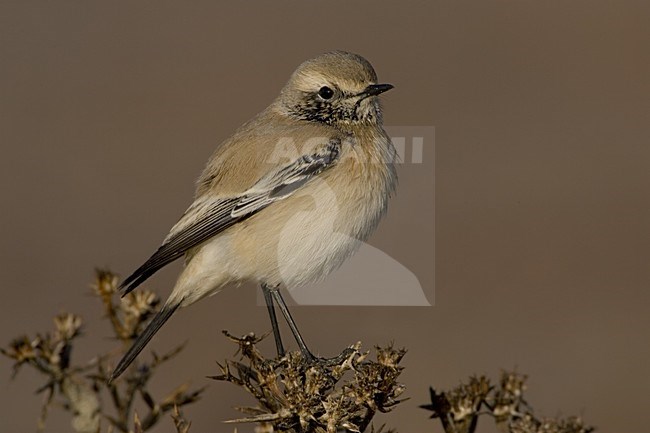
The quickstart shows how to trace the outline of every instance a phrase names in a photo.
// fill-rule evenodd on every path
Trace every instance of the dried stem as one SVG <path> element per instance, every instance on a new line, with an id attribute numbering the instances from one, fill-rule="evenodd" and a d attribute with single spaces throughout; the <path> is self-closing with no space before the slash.
<path id="1" fill-rule="evenodd" d="M 589 433 L 593 431 L 593 427 L 585 426 L 579 417 L 572 417 L 565 419 L 539 419 L 534 416 L 531 408 L 526 402 L 523 397 L 527 377 L 514 372 L 507 372 L 503 371 L 498 385 L 491 385 L 489 380 L 485 377 L 471 377 L 467 384 L 462 384 L 452 390 L 438 393 L 430 387 L 431 403 L 420 407 L 434 412 L 430 418 L 439 418 L 445 433 L 473 433 L 476 429 L 479 417 L 483 415 L 491 417 L 494 421 L 498 430 L 504 433 Z"/>
<path id="2" fill-rule="evenodd" d="M 183 344 L 162 356 L 154 355 L 150 362 L 142 361 L 129 370 L 124 376 L 110 384 L 106 383 L 113 366 L 109 363 L 114 354 L 102 354 L 83 366 L 74 366 L 72 359 L 73 346 L 78 343 L 82 328 L 82 318 L 73 314 L 63 313 L 54 318 L 55 328 L 53 332 L 31 338 L 25 337 L 14 339 L 7 348 L 1 348 L 0 353 L 14 360 L 13 371 L 14 375 L 24 366 L 30 366 L 46 377 L 46 383 L 38 391 L 46 393 L 38 424 L 39 430 L 43 430 L 49 409 L 58 399 L 62 402 L 61 406 L 72 415 L 72 428 L 77 433 L 98 433 L 101 429 L 101 420 L 108 420 L 110 431 L 115 429 L 121 432 L 146 431 L 155 425 L 164 414 L 172 412 L 174 408 L 193 403 L 198 400 L 203 389 L 190 391 L 186 384 L 179 386 L 163 399 L 157 401 L 148 390 L 148 384 L 159 366 L 174 358 L 182 350 Z M 110 324 L 114 335 L 126 349 L 151 316 L 155 313 L 160 300 L 153 292 L 141 290 L 115 302 L 117 297 L 118 277 L 108 271 L 97 270 L 92 292 L 101 300 L 106 317 Z M 134 417 L 134 404 L 138 396 L 144 401 L 149 410 L 142 422 Z M 110 404 L 102 404 L 102 392 L 107 392 Z"/>
<path id="3" fill-rule="evenodd" d="M 226 361 L 223 365 L 219 364 L 220 374 L 211 378 L 229 382 L 244 389 L 257 400 L 257 406 L 237 407 L 246 417 L 229 421 L 233 423 L 256 422 L 258 431 L 332 433 L 343 431 L 363 432 L 372 427 L 370 423 L 377 412 L 387 412 L 402 401 L 398 399 L 405 387 L 396 381 L 403 368 L 399 364 L 405 353 L 404 349 L 397 350 L 392 347 L 376 348 L 376 360 L 368 360 L 368 353 L 359 352 L 360 342 L 347 348 L 336 359 L 307 363 L 299 352 L 289 353 L 280 359 L 267 359 L 257 350 L 256 345 L 261 339 L 252 334 L 241 337 L 235 337 L 225 332 L 226 336 L 238 345 L 242 361 Z"/>

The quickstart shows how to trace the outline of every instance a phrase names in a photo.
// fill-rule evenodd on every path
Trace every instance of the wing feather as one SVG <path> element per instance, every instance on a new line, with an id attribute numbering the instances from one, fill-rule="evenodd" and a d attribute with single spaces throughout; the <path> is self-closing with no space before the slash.
<path id="1" fill-rule="evenodd" d="M 247 191 L 237 197 L 217 198 L 204 195 L 192 204 L 174 227 L 158 249 L 147 261 L 122 282 L 120 288 L 123 296 L 130 292 L 164 266 L 181 257 L 190 249 L 197 246 L 235 224 L 253 215 L 276 201 L 287 198 L 321 172 L 335 164 L 338 159 L 340 151 L 340 140 L 331 140 L 328 145 L 313 154 L 302 156 L 295 161 L 269 173 L 263 177 Z"/>

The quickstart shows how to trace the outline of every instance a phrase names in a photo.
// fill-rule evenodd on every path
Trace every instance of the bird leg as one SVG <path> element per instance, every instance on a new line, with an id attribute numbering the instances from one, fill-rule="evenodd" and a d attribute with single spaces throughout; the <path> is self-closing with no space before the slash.
<path id="1" fill-rule="evenodd" d="M 279 291 L 279 286 L 271 287 L 267 286 L 267 289 L 272 297 L 278 305 L 290 328 L 303 356 L 308 363 L 313 363 L 317 361 L 317 359 L 311 352 L 306 345 L 295 323 L 283 298 Z"/>
<path id="2" fill-rule="evenodd" d="M 261 285 L 270 319 L 274 336 L 278 357 L 284 357 L 285 353 L 275 312 L 273 298 L 271 293 L 274 289 L 270 287 L 267 284 L 263 283 Z"/>

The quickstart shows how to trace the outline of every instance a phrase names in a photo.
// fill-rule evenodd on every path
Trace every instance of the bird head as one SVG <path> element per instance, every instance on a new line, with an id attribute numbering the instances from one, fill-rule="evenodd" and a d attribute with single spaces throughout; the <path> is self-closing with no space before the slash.
<path id="1" fill-rule="evenodd" d="M 381 124 L 381 110 L 378 95 L 394 87 L 389 84 L 378 84 L 376 74 L 370 63 L 361 56 L 341 51 L 333 51 L 306 61 L 299 66 L 293 74 L 276 102 L 284 114 L 297 119 L 320 122 L 336 126 L 355 124 Z"/>

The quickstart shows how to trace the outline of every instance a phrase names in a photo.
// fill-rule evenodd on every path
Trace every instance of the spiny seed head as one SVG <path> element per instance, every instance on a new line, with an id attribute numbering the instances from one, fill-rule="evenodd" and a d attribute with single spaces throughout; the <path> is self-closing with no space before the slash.
<path id="1" fill-rule="evenodd" d="M 68 341 L 79 335 L 82 325 L 82 321 L 81 317 L 70 313 L 63 313 L 58 315 L 54 318 L 55 328 L 55 332 L 54 336 L 56 341 Z"/>
<path id="2" fill-rule="evenodd" d="M 109 271 L 105 270 L 97 269 L 96 272 L 96 277 L 95 281 L 92 285 L 93 290 L 101 297 L 109 297 L 117 291 L 118 281 L 118 276 Z"/>
<path id="3" fill-rule="evenodd" d="M 139 290 L 130 293 L 123 298 L 122 299 L 122 306 L 124 311 L 129 315 L 138 318 L 148 315 L 155 311 L 155 307 L 159 304 L 160 300 L 154 292 L 146 290 Z"/>
<path id="4" fill-rule="evenodd" d="M 38 344 L 38 341 L 31 341 L 25 336 L 12 340 L 9 346 L 8 350 L 4 349 L 1 349 L 2 353 L 6 356 L 13 359 L 18 363 L 22 363 L 27 361 L 36 357 L 36 352 L 35 350 Z"/>

